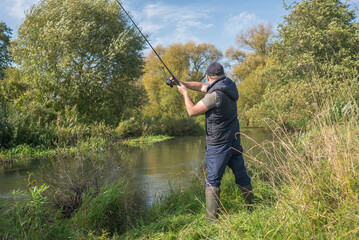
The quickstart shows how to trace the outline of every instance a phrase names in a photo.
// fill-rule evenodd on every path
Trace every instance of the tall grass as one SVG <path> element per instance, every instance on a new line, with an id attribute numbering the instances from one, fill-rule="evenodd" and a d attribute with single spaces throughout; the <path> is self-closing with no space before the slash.
<path id="1" fill-rule="evenodd" d="M 0 236 L 4 238 L 23 238 L 42 237 L 54 239 L 229 239 L 359 239 L 359 180 L 358 176 L 359 166 L 359 126 L 358 117 L 359 109 L 355 101 L 351 101 L 344 111 L 339 112 L 329 104 L 325 110 L 315 114 L 306 131 L 293 134 L 278 126 L 272 129 L 274 139 L 257 145 L 261 152 L 246 149 L 245 156 L 248 170 L 251 174 L 255 193 L 255 209 L 251 215 L 247 213 L 242 196 L 231 174 L 226 173 L 222 182 L 220 212 L 218 222 L 211 225 L 205 221 L 204 174 L 200 173 L 194 177 L 190 183 L 184 186 L 173 187 L 169 194 L 144 212 L 136 203 L 134 195 L 126 184 L 106 186 L 99 189 L 93 188 L 81 194 L 82 199 L 76 211 L 66 219 L 58 218 L 58 208 L 49 208 L 48 199 L 40 198 L 40 208 L 30 208 L 32 200 L 13 205 L 9 202 L 4 205 L 0 204 Z M 34 225 L 20 225 L 34 216 L 40 216 Z M 242 138 L 250 138 L 242 134 Z"/>
<path id="2" fill-rule="evenodd" d="M 251 214 L 247 214 L 242 197 L 230 174 L 226 174 L 223 180 L 221 188 L 221 208 L 218 223 L 209 225 L 205 220 L 205 210 L 203 181 L 205 176 L 201 176 L 187 187 L 175 190 L 160 204 L 153 207 L 151 217 L 147 218 L 137 227 L 120 236 L 125 239 L 359 239 L 359 233 L 359 142 L 358 107 L 353 100 L 349 109 L 340 114 L 329 103 L 325 111 L 315 114 L 312 121 L 308 127 L 307 131 L 293 134 L 278 126 L 272 129 L 274 139 L 255 146 L 261 149 L 261 153 L 248 149 L 245 153 L 248 171 L 251 172 L 255 193 L 256 210 Z M 241 138 L 250 138 L 243 134 Z"/>
<path id="3" fill-rule="evenodd" d="M 47 186 L 43 185 L 39 187 L 31 187 L 28 192 L 21 192 L 17 191 L 13 193 L 12 197 L 1 202 L 0 203 L 1 216 L 0 221 L 0 239 L 45 239 L 49 237 L 58 225 L 51 224 L 56 221 L 58 212 L 51 208 L 49 200 L 44 196 Z"/>
<path id="4" fill-rule="evenodd" d="M 289 228 L 291 233 L 295 236 L 300 236 L 304 238 L 316 238 L 320 236 L 328 239 L 345 237 L 352 238 L 359 235 L 359 183 L 358 179 L 359 161 L 359 144 L 358 107 L 354 102 L 344 116 L 340 116 L 328 105 L 327 109 L 318 114 L 313 118 L 309 131 L 292 136 L 288 135 L 283 129 L 277 128 L 273 130 L 278 140 L 278 145 L 273 144 L 273 152 L 266 151 L 268 159 L 272 159 L 263 164 L 271 183 L 272 188 L 278 197 L 277 210 L 282 213 L 289 212 L 299 217 L 300 224 L 290 225 L 293 218 L 283 213 L 282 228 Z"/>
<path id="5" fill-rule="evenodd" d="M 46 197 L 48 188 L 45 184 L 40 187 L 32 187 L 26 192 L 14 192 L 12 197 L 0 202 L 0 239 L 53 239 L 104 239 L 110 236 L 116 237 L 117 233 L 123 232 L 138 216 L 139 210 L 136 206 L 135 194 L 131 194 L 124 182 L 103 186 L 99 192 L 95 190 L 90 190 L 85 194 L 83 203 L 80 209 L 70 218 L 64 218 L 59 209 L 54 207 L 53 203 Z"/>

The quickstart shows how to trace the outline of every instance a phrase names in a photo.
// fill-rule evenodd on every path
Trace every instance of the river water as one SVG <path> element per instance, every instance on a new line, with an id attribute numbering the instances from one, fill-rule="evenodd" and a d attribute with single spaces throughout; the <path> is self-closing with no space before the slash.
<path id="1" fill-rule="evenodd" d="M 125 148 L 123 151 L 127 159 L 131 159 L 133 163 L 127 171 L 131 171 L 131 176 L 130 181 L 142 194 L 144 202 L 149 205 L 170 190 L 170 185 L 176 187 L 187 184 L 193 176 L 199 172 L 199 168 L 203 166 L 205 153 L 205 136 L 196 136 L 194 137 L 179 137 L 162 142 L 147 146 Z M 27 181 L 30 173 L 34 176 L 38 175 L 42 166 L 46 159 L 30 159 L 20 163 L 0 166 L 0 198 L 8 197 L 13 190 L 25 190 L 27 187 Z M 270 133 L 260 128 L 241 128 L 241 132 L 260 143 L 271 138 Z M 244 149 L 252 148 L 253 142 L 242 136 L 241 138 Z"/>

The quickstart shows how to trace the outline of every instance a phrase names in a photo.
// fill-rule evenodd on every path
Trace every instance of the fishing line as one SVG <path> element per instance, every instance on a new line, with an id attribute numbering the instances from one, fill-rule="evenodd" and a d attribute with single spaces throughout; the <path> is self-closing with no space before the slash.
<path id="1" fill-rule="evenodd" d="M 159 55 L 148 40 L 134 21 L 122 5 L 119 0 L 116 0 L 116 1 L 128 17 L 131 21 L 133 24 L 137 29 L 145 40 L 162 63 L 170 74 L 177 85 L 181 85 L 180 84 L 176 77 L 175 77 L 167 66 Z M 171 80 L 167 79 L 167 85 L 173 87 L 173 84 Z"/>

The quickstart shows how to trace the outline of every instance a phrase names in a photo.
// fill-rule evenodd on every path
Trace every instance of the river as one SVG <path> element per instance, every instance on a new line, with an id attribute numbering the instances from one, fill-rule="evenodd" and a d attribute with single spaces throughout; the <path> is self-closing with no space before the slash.
<path id="1" fill-rule="evenodd" d="M 142 194 L 144 202 L 149 205 L 151 204 L 170 189 L 170 185 L 177 187 L 186 184 L 199 170 L 200 166 L 204 164 L 205 146 L 205 137 L 201 136 L 194 136 L 192 137 L 179 137 L 151 145 L 145 146 L 127 148 L 123 150 L 127 159 L 133 159 L 133 164 L 129 170 L 132 176 L 130 179 L 132 183 Z M 13 190 L 25 190 L 27 187 L 27 181 L 30 172 L 36 178 L 40 171 L 40 169 L 46 159 L 33 159 L 29 159 L 20 163 L 0 166 L 0 198 L 8 197 Z M 242 133 L 249 136 L 257 142 L 261 142 L 270 138 L 270 133 L 260 128 L 241 128 Z M 242 144 L 245 150 L 253 146 L 253 142 L 242 137 Z"/>

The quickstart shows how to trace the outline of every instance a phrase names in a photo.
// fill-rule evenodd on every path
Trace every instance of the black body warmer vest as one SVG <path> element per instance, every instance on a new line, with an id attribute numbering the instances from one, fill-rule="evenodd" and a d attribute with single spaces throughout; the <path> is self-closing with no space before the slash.
<path id="1" fill-rule="evenodd" d="M 236 86 L 234 82 L 230 79 L 226 77 L 222 77 L 214 82 L 208 86 L 207 93 L 217 92 L 220 99 L 220 105 L 211 109 L 205 113 L 206 121 L 206 141 L 208 145 L 216 145 L 224 143 L 231 141 L 235 139 L 235 134 L 240 131 L 239 127 L 239 123 L 237 117 L 237 106 L 236 102 L 238 99 L 238 91 Z"/>

